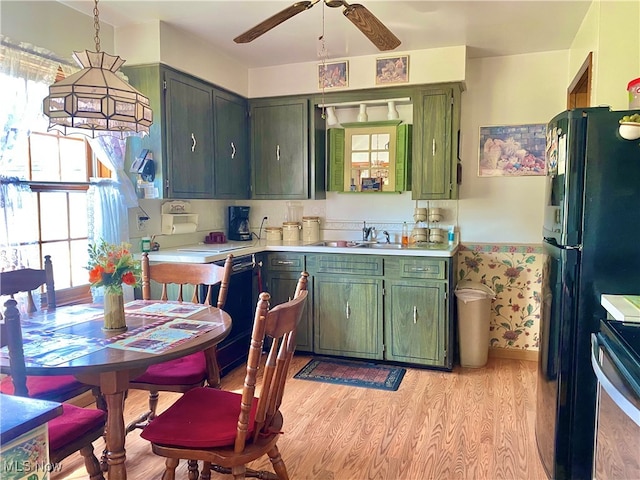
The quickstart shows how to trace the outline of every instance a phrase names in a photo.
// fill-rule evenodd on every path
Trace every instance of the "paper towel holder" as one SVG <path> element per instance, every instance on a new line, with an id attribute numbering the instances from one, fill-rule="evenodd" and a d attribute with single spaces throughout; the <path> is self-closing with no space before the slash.
<path id="1" fill-rule="evenodd" d="M 162 204 L 161 234 L 189 233 L 197 231 L 198 214 L 191 213 L 191 203 L 183 201 L 170 201 Z"/>

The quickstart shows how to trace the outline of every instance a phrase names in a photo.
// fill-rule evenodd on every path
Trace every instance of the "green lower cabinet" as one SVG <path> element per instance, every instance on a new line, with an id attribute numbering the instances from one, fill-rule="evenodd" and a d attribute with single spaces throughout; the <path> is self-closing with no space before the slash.
<path id="1" fill-rule="evenodd" d="M 289 300 L 293 297 L 300 276 L 300 272 L 286 272 L 272 271 L 267 274 L 266 290 L 271 296 L 270 303 L 272 307 Z M 296 351 L 305 352 L 313 352 L 313 338 L 312 319 L 310 313 L 312 310 L 311 305 L 312 299 L 311 290 L 308 295 L 296 336 Z M 308 281 L 311 282 L 311 277 Z"/>
<path id="2" fill-rule="evenodd" d="M 442 282 L 419 280 L 387 280 L 385 284 L 385 359 L 394 361 L 434 366 L 444 366 L 446 362 L 447 351 L 446 312 L 446 285 Z"/>
<path id="3" fill-rule="evenodd" d="M 382 280 L 354 276 L 316 275 L 313 280 L 314 334 L 314 352 L 318 354 L 375 359 L 383 359 L 382 290 Z"/>

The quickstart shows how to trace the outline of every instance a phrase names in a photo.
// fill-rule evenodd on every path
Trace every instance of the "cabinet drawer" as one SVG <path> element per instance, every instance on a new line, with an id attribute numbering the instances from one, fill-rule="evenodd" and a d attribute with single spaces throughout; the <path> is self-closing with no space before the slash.
<path id="1" fill-rule="evenodd" d="M 399 258 L 385 258 L 385 269 L 387 275 L 396 278 L 413 278 L 446 279 L 446 261 L 442 260 L 406 257 Z"/>
<path id="2" fill-rule="evenodd" d="M 284 252 L 282 253 L 270 253 L 268 256 L 268 269 L 276 271 L 295 271 L 300 272 L 305 270 L 305 254 L 288 253 Z"/>
<path id="3" fill-rule="evenodd" d="M 379 276 L 383 275 L 383 263 L 382 258 L 371 255 L 347 255 L 334 254 L 330 255 L 315 255 L 307 257 L 307 266 L 309 271 L 315 273 L 332 273 L 375 276 Z"/>

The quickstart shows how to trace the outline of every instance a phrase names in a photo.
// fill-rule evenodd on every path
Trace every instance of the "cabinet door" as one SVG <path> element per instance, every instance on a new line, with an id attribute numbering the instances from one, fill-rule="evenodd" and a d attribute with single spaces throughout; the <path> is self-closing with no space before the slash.
<path id="1" fill-rule="evenodd" d="M 296 99 L 279 102 L 272 100 L 266 103 L 253 104 L 251 108 L 252 140 L 252 199 L 306 199 L 309 195 L 308 130 L 308 103 L 306 99 Z"/>
<path id="2" fill-rule="evenodd" d="M 244 98 L 219 90 L 214 90 L 214 105 L 213 109 L 214 119 L 215 153 L 213 166 L 214 188 L 214 198 L 239 199 L 249 199 L 250 178 L 249 173 L 248 115 L 248 104 Z"/>
<path id="3" fill-rule="evenodd" d="M 271 296 L 270 304 L 274 306 L 290 300 L 294 295 L 298 280 L 300 277 L 300 273 L 272 271 L 267 274 L 266 290 Z M 313 352 L 312 321 L 310 313 L 312 310 L 311 306 L 312 298 L 310 286 L 312 280 L 309 278 L 308 288 L 309 292 L 300 323 L 296 335 L 296 351 Z"/>
<path id="4" fill-rule="evenodd" d="M 337 276 L 319 275 L 314 277 L 313 286 L 314 297 L 313 304 L 315 316 L 314 329 L 314 351 L 318 354 L 336 355 L 349 357 L 382 359 L 382 280 L 351 276 L 347 278 Z"/>
<path id="5" fill-rule="evenodd" d="M 165 71 L 166 94 L 167 148 L 168 194 L 170 198 L 212 198 L 213 145 L 212 90 L 210 85 L 173 71 Z"/>
<path id="6" fill-rule="evenodd" d="M 447 352 L 446 351 L 447 313 L 445 303 L 446 288 L 444 283 L 440 282 L 409 280 L 390 280 L 386 282 L 385 317 L 385 359 L 389 360 L 436 366 L 445 366 Z"/>
<path id="7" fill-rule="evenodd" d="M 448 89 L 421 92 L 414 104 L 414 142 L 412 199 L 445 199 L 452 198 L 453 185 L 452 174 L 451 140 L 452 124 L 452 107 L 453 95 Z"/>

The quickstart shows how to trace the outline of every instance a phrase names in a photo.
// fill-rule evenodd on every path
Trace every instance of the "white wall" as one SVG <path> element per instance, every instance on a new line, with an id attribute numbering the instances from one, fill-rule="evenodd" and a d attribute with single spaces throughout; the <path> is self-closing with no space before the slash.
<path id="1" fill-rule="evenodd" d="M 568 51 L 560 51 L 534 54 L 469 60 L 467 71 L 467 91 L 463 93 L 461 128 L 461 157 L 463 165 L 463 179 L 460 187 L 459 218 L 462 242 L 539 243 L 541 238 L 545 183 L 547 177 L 478 177 L 479 131 L 480 126 L 531 124 L 545 123 L 565 108 L 566 99 Z"/>
<path id="2" fill-rule="evenodd" d="M 572 44 L 570 51 L 570 78 L 573 79 L 589 52 L 594 52 L 593 61 L 591 106 L 607 105 L 617 110 L 628 109 L 627 85 L 630 81 L 640 76 L 640 1 L 614 2 L 595 0 L 591 6 Z"/>
<path id="3" fill-rule="evenodd" d="M 62 57 L 71 57 L 73 51 L 91 50 L 95 52 L 95 32 L 93 18 L 78 12 L 57 2 L 47 1 L 13 1 L 1 0 L 0 5 L 0 32 L 14 41 L 24 42 L 47 49 Z M 111 26 L 101 22 L 99 36 L 102 51 L 114 54 L 114 32 Z"/>
<path id="4" fill-rule="evenodd" d="M 128 59 L 128 65 L 144 64 L 161 62 L 244 96 L 248 96 L 248 70 L 232 58 L 219 52 L 213 47 L 199 38 L 164 22 L 157 21 L 141 25 L 117 29 L 116 33 L 118 54 Z"/>
<path id="5" fill-rule="evenodd" d="M 316 93 L 320 91 L 318 84 L 318 68 L 319 62 L 312 62 L 272 67 L 249 69 L 249 90 L 251 98 L 270 96 Z M 409 84 L 437 83 L 442 82 L 465 81 L 465 70 L 466 46 L 453 47 L 401 52 L 394 51 L 392 55 L 409 55 Z M 375 60 L 381 55 L 373 55 L 340 59 L 330 59 L 329 62 L 348 60 L 348 87 L 336 89 L 330 91 L 341 91 L 368 88 L 375 88 Z"/>

